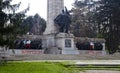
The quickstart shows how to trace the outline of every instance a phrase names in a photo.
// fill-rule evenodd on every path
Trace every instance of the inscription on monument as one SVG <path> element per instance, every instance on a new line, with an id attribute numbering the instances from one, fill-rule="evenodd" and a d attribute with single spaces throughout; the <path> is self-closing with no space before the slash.
<path id="1" fill-rule="evenodd" d="M 70 48 L 71 46 L 71 39 L 65 39 L 65 47 L 66 47 Z"/>

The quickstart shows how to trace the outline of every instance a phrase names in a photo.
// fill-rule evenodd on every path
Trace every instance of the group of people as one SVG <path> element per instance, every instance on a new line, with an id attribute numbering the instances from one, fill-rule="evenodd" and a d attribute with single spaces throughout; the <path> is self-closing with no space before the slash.
<path id="1" fill-rule="evenodd" d="M 14 48 L 17 49 L 42 49 L 42 40 L 40 39 L 34 40 L 24 39 L 22 40 L 16 40 L 14 44 Z"/>
<path id="2" fill-rule="evenodd" d="M 103 45 L 99 42 L 78 42 L 77 41 L 76 46 L 78 49 L 79 50 L 102 50 L 103 49 Z"/>

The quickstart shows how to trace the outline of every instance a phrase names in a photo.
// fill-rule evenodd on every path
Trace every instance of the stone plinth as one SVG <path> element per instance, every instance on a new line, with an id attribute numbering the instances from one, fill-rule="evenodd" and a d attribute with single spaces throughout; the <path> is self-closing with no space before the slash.
<path id="1" fill-rule="evenodd" d="M 55 35 L 53 34 L 45 34 L 47 35 L 43 35 L 43 40 L 42 44 L 43 42 L 43 47 L 47 48 L 50 47 L 55 47 Z"/>
<path id="2" fill-rule="evenodd" d="M 73 34 L 63 33 L 58 33 L 60 34 L 56 34 L 44 35 L 43 40 L 43 47 L 46 48 L 46 52 L 45 50 L 46 54 L 79 54 L 78 50 L 75 48 L 74 43 L 74 38 Z"/>
<path id="3" fill-rule="evenodd" d="M 71 34 L 64 33 L 60 33 L 56 35 L 56 46 L 63 49 L 68 48 L 74 48 L 74 36 Z"/>
<path id="4" fill-rule="evenodd" d="M 44 37 L 43 38 L 42 47 L 45 48 L 45 54 L 59 54 L 58 46 L 57 48 L 56 46 L 56 38 L 55 40 L 56 36 L 55 34 L 46 34 L 42 36 Z"/>
<path id="5" fill-rule="evenodd" d="M 64 33 L 60 33 L 56 35 L 56 45 L 60 50 L 61 48 L 61 54 L 79 54 L 78 50 L 75 48 L 74 43 L 74 38 L 73 34 Z"/>

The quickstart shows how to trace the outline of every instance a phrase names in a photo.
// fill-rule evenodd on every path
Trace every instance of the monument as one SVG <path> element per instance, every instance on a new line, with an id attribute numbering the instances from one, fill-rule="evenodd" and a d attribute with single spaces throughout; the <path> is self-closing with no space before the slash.
<path id="1" fill-rule="evenodd" d="M 64 1 L 62 0 L 47 0 L 48 5 L 47 8 L 48 6 L 47 11 L 47 27 L 44 34 L 43 41 L 43 47 L 47 49 L 46 50 L 45 52 L 48 54 L 78 54 L 78 52 L 76 48 L 75 50 L 74 41 L 74 35 L 70 33 L 69 32 L 69 26 L 71 22 L 71 20 L 69 12 L 65 6 L 64 8 Z"/>
<path id="2" fill-rule="evenodd" d="M 10 50 L 10 53 L 13 54 L 31 54 L 85 54 L 104 55 L 105 53 L 105 40 L 103 39 L 96 39 L 96 41 L 94 37 L 93 39 L 91 38 L 89 39 L 85 37 L 84 38 L 78 37 L 74 37 L 74 35 L 69 32 L 69 28 L 71 23 L 71 17 L 70 13 L 64 5 L 64 4 L 63 0 L 47 0 L 48 4 L 46 5 L 48 5 L 47 12 L 48 10 L 47 17 L 47 27 L 43 35 L 28 35 L 18 36 L 18 39 L 15 40 L 14 47 L 17 50 Z M 29 43 L 26 42 L 29 40 Z M 37 49 L 39 50 L 34 50 Z M 75 44 L 76 42 L 76 46 Z M 20 49 L 22 50 L 19 50 Z"/>

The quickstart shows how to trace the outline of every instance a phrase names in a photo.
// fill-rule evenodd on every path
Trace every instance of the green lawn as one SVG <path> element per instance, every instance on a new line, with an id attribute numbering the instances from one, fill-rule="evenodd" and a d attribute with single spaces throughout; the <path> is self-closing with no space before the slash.
<path id="1" fill-rule="evenodd" d="M 73 68 L 68 68 L 64 67 L 64 65 L 60 63 L 45 62 L 9 62 L 5 64 L 0 64 L 0 73 L 77 73 L 73 70 L 71 69 Z"/>
<path id="2" fill-rule="evenodd" d="M 120 66 L 113 67 L 111 66 L 94 66 L 90 65 L 86 66 L 82 66 L 72 65 L 70 66 L 66 65 L 71 63 L 67 62 L 7 62 L 9 63 L 4 63 L 0 64 L 0 73 L 79 73 L 79 71 L 90 70 L 113 70 L 120 71 Z"/>

